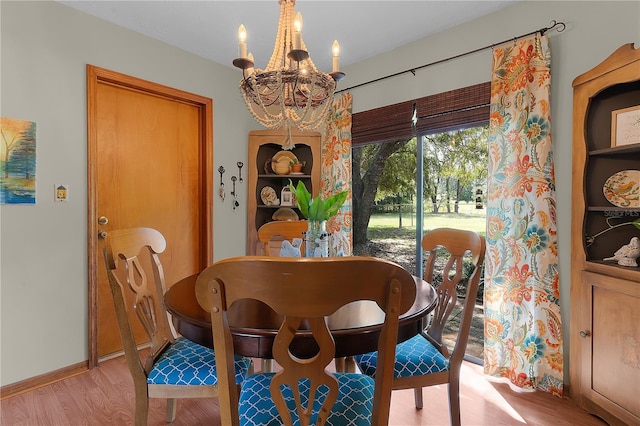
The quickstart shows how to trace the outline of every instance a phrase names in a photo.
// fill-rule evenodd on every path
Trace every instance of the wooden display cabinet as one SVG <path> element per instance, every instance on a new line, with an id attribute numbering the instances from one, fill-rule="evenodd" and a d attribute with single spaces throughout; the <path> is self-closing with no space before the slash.
<path id="1" fill-rule="evenodd" d="M 636 236 L 640 237 L 640 230 L 629 224 L 604 233 L 592 240 L 588 238 L 608 228 L 607 218 L 614 224 L 630 222 L 640 217 L 640 206 L 627 207 L 617 206 L 607 200 L 602 189 L 609 177 L 623 170 L 640 170 L 640 142 L 612 147 L 612 112 L 640 105 L 640 49 L 634 49 L 632 44 L 625 44 L 593 69 L 574 79 L 573 120 L 572 220 L 571 238 L 572 242 L 570 356 L 570 396 L 583 408 L 612 424 L 640 424 L 640 310 L 640 267 L 619 266 L 616 261 L 603 261 Z"/>
<path id="2" fill-rule="evenodd" d="M 274 189 L 280 202 L 282 189 L 288 185 L 290 179 L 296 186 L 298 181 L 303 181 L 313 196 L 317 196 L 320 190 L 320 178 L 321 136 L 319 132 L 301 132 L 292 129 L 291 133 L 295 147 L 291 150 L 299 160 L 305 162 L 301 175 L 278 175 L 269 167 L 268 162 L 277 152 L 281 151 L 287 137 L 287 129 L 279 129 L 275 130 L 261 130 L 249 132 L 248 157 L 248 166 L 247 239 L 247 255 L 260 255 L 264 253 L 257 239 L 257 231 L 263 224 L 273 220 L 272 216 L 280 207 L 289 207 L 297 213 L 300 219 L 304 219 L 296 206 L 269 206 L 264 204 L 261 198 L 261 190 L 268 185 Z"/>

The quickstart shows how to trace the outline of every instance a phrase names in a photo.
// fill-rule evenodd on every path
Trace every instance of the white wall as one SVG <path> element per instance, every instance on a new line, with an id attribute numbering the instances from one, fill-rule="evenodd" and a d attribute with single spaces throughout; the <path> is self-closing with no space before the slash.
<path id="1" fill-rule="evenodd" d="M 86 109 L 85 67 L 88 63 L 212 98 L 214 102 L 215 169 L 221 164 L 230 171 L 237 160 L 246 162 L 248 130 L 259 128 L 249 115 L 237 90 L 238 72 L 105 22 L 53 2 L 16 2 L 0 1 L 0 96 L 0 115 L 37 122 L 37 205 L 0 205 L 0 385 L 5 385 L 87 360 L 87 342 Z M 553 18 L 568 24 L 565 33 L 551 34 L 552 64 L 552 106 L 559 216 L 561 290 L 565 337 L 568 336 L 569 292 L 571 121 L 573 78 L 600 62 L 623 43 L 634 42 L 640 46 L 640 2 L 548 2 L 526 1 L 494 14 L 345 69 L 348 78 L 339 85 L 345 87 L 495 43 L 548 25 Z M 419 71 L 414 78 L 411 74 L 353 90 L 355 112 L 486 81 L 490 79 L 491 53 L 487 51 Z M 215 260 L 245 253 L 246 227 L 246 200 L 237 211 L 214 196 Z M 71 190 L 69 203 L 53 203 L 53 183 L 69 183 Z"/>
<path id="2" fill-rule="evenodd" d="M 640 1 L 635 1 L 523 1 L 491 15 L 454 28 L 344 69 L 348 79 L 344 87 L 349 87 L 384 76 L 434 62 L 497 43 L 548 26 L 552 20 L 563 21 L 567 27 L 563 33 L 549 32 L 552 61 L 552 81 L 551 106 L 557 194 L 561 307 L 564 334 L 565 378 L 568 382 L 570 294 L 571 165 L 572 161 L 572 80 L 601 62 L 623 44 L 634 43 L 636 48 L 640 48 Z M 417 98 L 491 80 L 491 49 L 416 71 L 416 76 L 408 74 L 352 90 L 355 113 L 385 105 Z"/>
<path id="3" fill-rule="evenodd" d="M 214 166 L 224 165 L 227 170 L 234 172 L 236 161 L 247 161 L 247 131 L 259 127 L 248 113 L 238 89 L 239 72 L 53 2 L 12 2 L 2 0 L 1 5 L 1 116 L 37 122 L 37 205 L 4 205 L 0 206 L 1 264 L 0 278 L 1 302 L 1 371 L 0 384 L 5 385 L 80 362 L 88 358 L 87 232 L 86 64 L 95 65 L 189 92 L 212 98 L 214 114 Z M 214 209 L 214 255 L 216 259 L 245 253 L 246 227 L 246 208 L 233 211 L 229 199 L 223 204 L 216 195 Z M 70 202 L 53 203 L 53 183 L 70 184 Z M 220 176 L 214 174 L 216 186 Z"/>

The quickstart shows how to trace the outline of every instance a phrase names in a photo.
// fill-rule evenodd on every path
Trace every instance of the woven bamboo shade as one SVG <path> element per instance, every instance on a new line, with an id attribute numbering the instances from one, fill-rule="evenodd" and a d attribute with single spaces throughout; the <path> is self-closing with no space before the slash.
<path id="1" fill-rule="evenodd" d="M 372 143 L 380 143 L 414 137 L 412 126 L 413 106 L 415 102 L 418 120 L 416 126 L 416 134 L 429 134 L 484 125 L 488 123 L 490 107 L 490 83 L 486 82 L 458 89 L 357 113 L 353 115 L 352 132 L 352 142 L 353 146 Z"/>

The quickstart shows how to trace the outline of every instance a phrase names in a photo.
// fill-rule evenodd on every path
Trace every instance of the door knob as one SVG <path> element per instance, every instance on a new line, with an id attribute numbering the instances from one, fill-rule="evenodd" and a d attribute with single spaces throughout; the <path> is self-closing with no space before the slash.
<path id="1" fill-rule="evenodd" d="M 108 218 L 104 216 L 100 216 L 102 217 L 99 217 L 98 222 L 99 225 L 106 225 L 108 222 Z"/>
<path id="2" fill-rule="evenodd" d="M 107 231 L 103 230 L 99 230 L 98 233 L 98 238 L 101 239 L 105 239 L 107 237 L 108 233 Z"/>
<path id="3" fill-rule="evenodd" d="M 585 338 L 589 336 L 590 336 L 590 332 L 588 331 L 580 331 L 579 334 L 581 338 Z"/>

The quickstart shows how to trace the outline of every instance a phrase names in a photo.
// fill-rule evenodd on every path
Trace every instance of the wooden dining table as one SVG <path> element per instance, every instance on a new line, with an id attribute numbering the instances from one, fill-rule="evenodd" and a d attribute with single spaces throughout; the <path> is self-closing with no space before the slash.
<path id="1" fill-rule="evenodd" d="M 283 318 L 267 306 L 258 301 L 246 299 L 236 302 L 228 309 L 228 320 L 233 338 L 235 354 L 256 358 L 272 359 L 272 345 Z M 374 302 L 358 301 L 345 306 L 327 319 L 328 324 L 335 341 L 335 358 L 348 357 L 377 350 L 377 341 L 384 319 L 384 314 Z M 171 314 L 173 324 L 177 332 L 186 338 L 204 346 L 213 348 L 210 314 L 198 304 L 195 293 L 195 284 L 199 274 L 193 274 L 173 284 L 164 295 L 164 300 L 167 311 Z M 399 318 L 398 343 L 417 335 L 423 328 L 423 320 L 435 307 L 437 303 L 436 291 L 430 284 L 415 276 L 417 295 L 413 306 Z M 293 342 L 290 348 L 293 354 L 302 358 L 312 356 L 318 351 L 310 331 L 305 331 L 303 325 L 299 334 Z"/>

